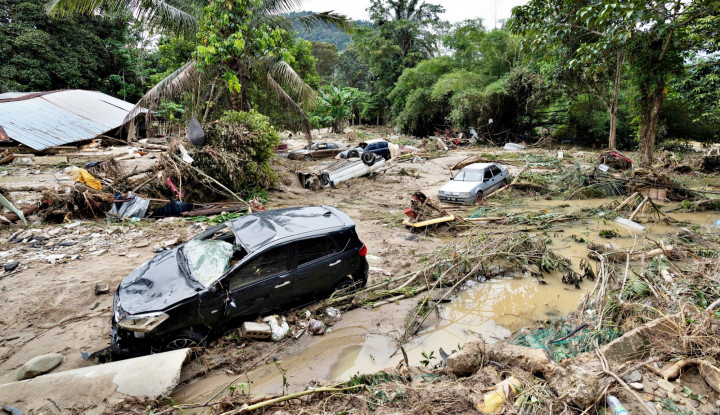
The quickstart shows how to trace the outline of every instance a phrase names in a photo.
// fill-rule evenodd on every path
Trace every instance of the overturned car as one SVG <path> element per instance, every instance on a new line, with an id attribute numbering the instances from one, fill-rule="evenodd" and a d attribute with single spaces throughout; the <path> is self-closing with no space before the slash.
<path id="1" fill-rule="evenodd" d="M 208 339 L 272 311 L 309 303 L 327 296 L 337 289 L 366 285 L 368 270 L 365 246 L 356 235 L 354 222 L 343 212 L 328 206 L 316 206 L 263 211 L 238 218 L 208 229 L 188 242 L 159 254 L 135 270 L 122 281 L 114 296 L 111 338 L 111 347 L 115 354 L 138 354 L 158 350 L 170 350 L 201 345 Z"/>

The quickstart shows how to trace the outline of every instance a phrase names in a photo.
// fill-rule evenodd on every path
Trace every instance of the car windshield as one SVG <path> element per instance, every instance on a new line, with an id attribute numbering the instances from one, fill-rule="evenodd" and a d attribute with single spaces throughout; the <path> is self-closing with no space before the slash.
<path id="1" fill-rule="evenodd" d="M 180 251 L 183 261 L 187 268 L 182 270 L 186 277 L 206 287 L 218 279 L 232 266 L 245 256 L 246 252 L 240 245 L 235 243 L 235 235 L 232 228 L 224 224 L 210 228 L 185 244 Z"/>
<path id="2" fill-rule="evenodd" d="M 458 181 L 475 182 L 483 182 L 483 170 L 462 169 L 452 180 Z"/>
<path id="3" fill-rule="evenodd" d="M 221 240 L 191 240 L 183 248 L 184 254 L 191 274 L 193 279 L 205 287 L 207 287 L 223 275 L 230 268 L 230 261 L 233 256 L 234 249 L 232 244 Z"/>

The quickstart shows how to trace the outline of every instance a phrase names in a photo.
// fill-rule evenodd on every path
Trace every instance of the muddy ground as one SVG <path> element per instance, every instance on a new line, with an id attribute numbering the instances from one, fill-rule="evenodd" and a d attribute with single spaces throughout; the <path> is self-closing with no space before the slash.
<path id="1" fill-rule="evenodd" d="M 55 372 L 91 365 L 81 359 L 80 350 L 91 351 L 108 346 L 112 301 L 115 288 L 129 272 L 156 254 L 152 250 L 179 242 L 199 233 L 205 225 L 177 218 L 121 224 L 71 220 L 63 225 L 32 224 L 26 228 L 18 226 L 0 228 L 0 263 L 21 262 L 17 270 L 0 275 L 0 384 L 14 381 L 18 368 L 35 356 L 59 352 L 65 358 Z M 288 382 L 284 387 L 278 365 L 264 360 L 241 380 L 250 383 L 250 392 L 275 394 L 304 390 L 312 381 L 327 382 L 346 379 L 358 372 L 372 372 L 397 365 L 402 359 L 397 355 L 390 356 L 406 315 L 418 300 L 410 298 L 373 309 L 368 307 L 349 310 L 326 336 L 303 335 L 274 353 L 278 344 L 270 342 L 249 342 L 233 336 L 216 341 L 185 368 L 180 384 L 172 398 L 179 403 L 204 402 L 264 355 L 278 359 Z M 447 232 L 439 231 L 412 233 L 401 224 L 412 193 L 418 189 L 433 197 L 449 177 L 451 167 L 465 158 L 484 153 L 508 158 L 511 176 L 520 173 L 525 161 L 496 148 L 474 148 L 455 149 L 420 163 L 402 163 L 371 178 L 360 178 L 317 192 L 301 188 L 294 171 L 321 165 L 328 161 L 296 162 L 279 157 L 276 166 L 281 182 L 270 194 L 266 209 L 311 205 L 332 205 L 346 212 L 356 222 L 358 235 L 368 248 L 370 265 L 396 277 L 418 268 L 424 258 L 464 231 Z M 419 366 L 423 353 L 443 347 L 449 351 L 470 340 L 499 341 L 524 326 L 564 315 L 574 309 L 590 285 L 584 282 L 579 289 L 560 283 L 560 275 L 549 275 L 543 285 L 535 280 L 487 285 L 486 291 L 466 290 L 438 315 L 426 321 L 417 340 L 409 346 L 411 366 Z M 620 235 L 612 243 L 629 247 L 635 242 L 634 233 L 596 218 L 566 222 L 538 231 L 537 226 L 481 225 L 470 232 L 541 232 L 553 240 L 552 247 L 558 254 L 571 258 L 573 269 L 578 267 L 579 259 L 588 256 L 583 239 L 596 240 L 601 229 L 616 228 Z M 486 202 L 487 213 L 567 213 L 616 203 L 625 197 L 573 201 L 551 200 L 528 191 Z M 658 224 L 650 231 L 661 237 L 688 225 L 705 226 L 712 223 L 717 213 L 677 213 L 678 224 Z M 564 164 L 588 168 L 594 164 L 596 152 L 565 150 Z M 62 168 L 32 168 L 34 174 L 27 177 L 51 181 L 62 175 Z M 8 168 L 0 180 L 0 186 L 16 183 L 31 169 Z M 114 402 L 98 402 L 94 407 L 76 407 L 76 402 L 56 402 L 63 411 L 97 411 Z M 705 175 L 689 175 L 684 180 L 690 185 L 711 188 L 720 184 Z M 57 413 L 57 407 L 42 398 L 25 406 L 37 412 Z M 27 241 L 32 235 L 48 239 L 42 244 L 7 242 L 18 231 Z M 478 206 L 448 208 L 455 215 L 469 216 Z M 557 150 L 531 150 L 526 153 L 552 157 Z M 369 285 L 387 277 L 378 271 L 371 273 Z M 552 172 L 552 167 L 535 167 L 537 174 Z M 96 295 L 96 287 L 109 288 L 109 292 Z"/>

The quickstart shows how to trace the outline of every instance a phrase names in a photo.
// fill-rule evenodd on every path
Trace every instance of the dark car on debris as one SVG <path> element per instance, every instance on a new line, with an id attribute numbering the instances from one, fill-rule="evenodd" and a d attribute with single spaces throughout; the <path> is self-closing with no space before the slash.
<path id="1" fill-rule="evenodd" d="M 335 290 L 365 286 L 368 273 L 367 250 L 356 234 L 354 222 L 343 212 L 328 206 L 316 206 L 263 211 L 247 215 L 210 228 L 182 245 L 163 252 L 140 266 L 122 281 L 114 297 L 111 337 L 112 349 L 132 354 L 199 346 L 207 339 L 271 312 L 305 304 L 327 297 Z"/>
<path id="2" fill-rule="evenodd" d="M 349 147 L 345 144 L 341 144 L 329 142 L 323 142 L 319 143 L 313 143 L 301 149 L 295 150 L 288 153 L 288 158 L 296 160 L 311 160 L 325 158 L 332 158 Z"/>
<path id="3" fill-rule="evenodd" d="M 337 158 L 344 159 L 361 157 L 363 153 L 369 152 L 382 157 L 388 161 L 391 157 L 391 152 L 389 148 L 389 142 L 381 139 L 376 139 L 359 143 L 356 147 L 352 147 L 341 152 L 335 157 Z"/>

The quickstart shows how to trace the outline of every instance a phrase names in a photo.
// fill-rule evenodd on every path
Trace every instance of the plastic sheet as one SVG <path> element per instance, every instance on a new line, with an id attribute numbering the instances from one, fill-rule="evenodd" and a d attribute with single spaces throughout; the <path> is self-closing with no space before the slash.
<path id="1" fill-rule="evenodd" d="M 149 200 L 143 198 L 138 196 L 132 196 L 129 192 L 131 199 L 122 203 L 118 210 L 117 203 L 114 204 L 109 213 L 117 215 L 123 218 L 134 218 L 132 217 L 142 218 L 146 215 L 149 204 Z"/>
<path id="2" fill-rule="evenodd" d="M 102 190 L 102 186 L 100 182 L 86 170 L 80 168 L 74 167 L 68 174 L 69 178 L 74 181 L 82 183 L 98 191 Z"/>
<path id="3" fill-rule="evenodd" d="M 199 281 L 202 285 L 207 286 L 214 282 L 226 272 L 229 268 L 231 258 L 233 254 L 233 245 L 227 242 L 216 240 L 194 240 L 185 243 L 184 252 L 188 260 L 190 269 L 194 278 Z"/>

